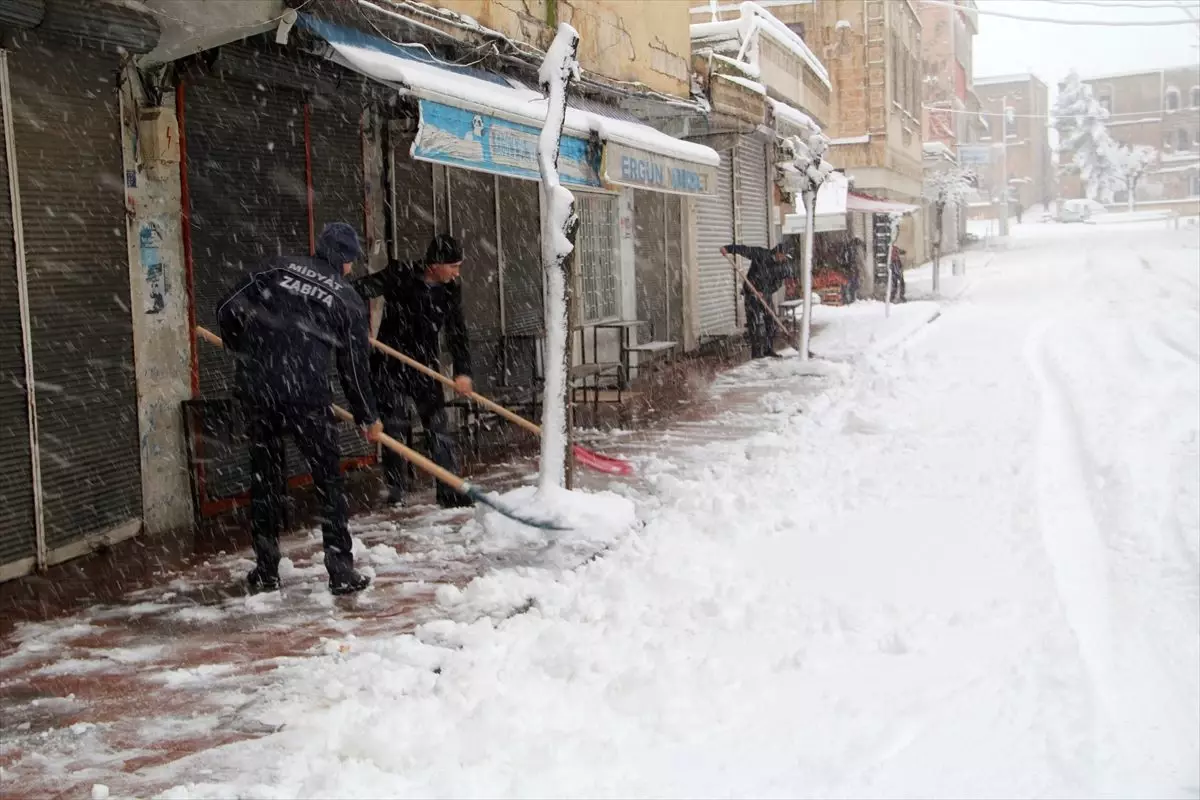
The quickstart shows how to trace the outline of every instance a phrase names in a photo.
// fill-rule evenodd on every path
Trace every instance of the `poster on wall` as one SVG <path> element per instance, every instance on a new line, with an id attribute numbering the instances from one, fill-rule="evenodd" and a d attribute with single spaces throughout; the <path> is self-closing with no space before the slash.
<path id="1" fill-rule="evenodd" d="M 420 124 L 410 155 L 415 159 L 520 178 L 536 180 L 540 178 L 537 157 L 537 142 L 540 131 L 533 127 L 424 99 L 420 99 Z M 583 138 L 563 135 L 561 139 L 558 167 L 562 184 L 600 188 L 600 148 Z"/>
<path id="2" fill-rule="evenodd" d="M 139 244 L 140 260 L 143 269 L 145 286 L 144 301 L 144 313 L 150 315 L 160 314 L 165 308 L 167 296 L 169 290 L 162 252 L 162 246 L 165 236 L 165 221 L 158 218 L 146 219 L 140 224 L 138 240 Z"/>

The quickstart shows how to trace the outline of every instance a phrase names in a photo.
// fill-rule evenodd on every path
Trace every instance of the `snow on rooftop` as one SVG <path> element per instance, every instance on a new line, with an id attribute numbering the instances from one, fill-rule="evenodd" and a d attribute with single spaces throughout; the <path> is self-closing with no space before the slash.
<path id="1" fill-rule="evenodd" d="M 800 36 L 781 22 L 759 3 L 744 2 L 739 5 L 740 17 L 731 20 L 697 23 L 690 26 L 692 41 L 727 38 L 736 35 L 744 42 L 751 36 L 765 33 L 774 41 L 809 66 L 826 87 L 832 89 L 828 71 Z"/>
<path id="2" fill-rule="evenodd" d="M 1021 83 L 1039 79 L 1031 73 L 1021 73 L 973 78 L 973 85 L 977 87 L 982 86 L 998 85 L 1009 83 Z"/>

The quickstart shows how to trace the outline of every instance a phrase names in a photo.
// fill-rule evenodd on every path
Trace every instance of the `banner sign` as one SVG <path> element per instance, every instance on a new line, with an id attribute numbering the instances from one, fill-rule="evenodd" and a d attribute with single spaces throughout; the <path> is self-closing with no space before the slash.
<path id="1" fill-rule="evenodd" d="M 607 141 L 605 145 L 602 172 L 605 183 L 622 185 L 662 192 L 695 196 L 714 195 L 716 190 L 716 168 L 638 149 L 617 142 Z"/>
<path id="2" fill-rule="evenodd" d="M 958 150 L 958 157 L 960 165 L 969 166 L 983 166 L 991 163 L 991 153 L 992 145 L 959 145 Z"/>
<path id="3" fill-rule="evenodd" d="M 425 99 L 420 99 L 420 125 L 411 152 L 412 158 L 463 168 L 527 179 L 540 179 L 537 157 L 537 142 L 540 132 L 537 128 Z M 564 134 L 561 138 L 558 165 L 561 183 L 568 185 L 601 188 L 599 149 L 584 139 Z"/>

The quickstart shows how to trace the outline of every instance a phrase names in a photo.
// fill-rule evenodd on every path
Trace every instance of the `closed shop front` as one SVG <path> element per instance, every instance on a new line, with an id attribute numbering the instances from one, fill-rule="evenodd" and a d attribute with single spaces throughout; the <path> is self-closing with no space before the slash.
<path id="1" fill-rule="evenodd" d="M 87 6 L 62 2 L 44 4 L 10 3 L 4 11 L 7 36 L 0 68 L 0 107 L 4 123 L 0 140 L 0 552 L 0 579 L 7 579 L 87 553 L 99 541 L 114 541 L 136 534 L 142 526 L 142 483 L 120 118 L 118 46 L 143 53 L 157 41 L 157 27 L 136 13 L 95 11 L 95 20 L 103 23 L 98 35 L 81 38 L 89 24 Z M 40 24 L 38 35 L 19 27 Z"/>
<path id="2" fill-rule="evenodd" d="M 768 247 L 770 243 L 770 218 L 769 213 L 770 191 L 767 168 L 766 140 L 751 136 L 741 136 L 738 140 L 735 150 L 735 179 L 737 234 L 737 243 L 752 246 Z M 743 270 L 749 265 L 743 264 Z"/>
<path id="3" fill-rule="evenodd" d="M 327 222 L 346 221 L 363 235 L 365 191 L 361 122 L 366 99 L 347 87 L 335 92 L 332 76 L 322 76 L 312 62 L 292 61 L 279 54 L 245 47 L 224 49 L 218 68 L 206 73 L 194 68 L 185 75 L 177 95 L 184 154 L 186 237 L 192 282 L 191 295 L 196 323 L 217 332 L 216 306 L 244 274 L 272 256 L 315 253 L 316 236 Z M 210 514 L 243 497 L 250 484 L 246 447 L 237 443 L 198 442 L 196 478 L 201 510 Z M 228 353 L 199 341 L 194 356 L 194 391 L 208 414 L 232 410 L 234 364 Z M 362 461 L 372 451 L 352 425 L 341 428 L 342 457 Z M 288 447 L 289 474 L 295 480 L 308 472 L 297 448 Z M 344 404 L 339 382 L 331 372 L 335 401 Z"/>
<path id="4" fill-rule="evenodd" d="M 738 320 L 736 277 L 728 261 L 720 252 L 721 248 L 735 241 L 734 214 L 733 147 L 719 151 L 722 161 L 717 173 L 715 196 L 698 198 L 696 202 L 696 229 L 698 276 L 698 333 L 701 339 L 727 336 L 736 333 L 739 327 Z"/>
<path id="5" fill-rule="evenodd" d="M 636 191 L 634 198 L 634 236 L 637 291 L 638 318 L 649 322 L 649 330 L 642 333 L 654 339 L 678 342 L 682 340 L 683 317 L 682 254 L 682 200 L 678 196 L 646 191 Z"/>

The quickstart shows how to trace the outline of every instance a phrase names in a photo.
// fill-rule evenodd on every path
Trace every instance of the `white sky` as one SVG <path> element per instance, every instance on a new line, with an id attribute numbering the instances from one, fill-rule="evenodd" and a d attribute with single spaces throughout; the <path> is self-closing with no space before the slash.
<path id="1" fill-rule="evenodd" d="M 1200 50 L 1192 46 L 1200 42 L 1200 27 L 1194 24 L 1168 27 L 1109 27 L 1055 24 L 1014 20 L 980 13 L 979 32 L 974 41 L 974 77 L 1032 71 L 1049 86 L 1052 96 L 1057 83 L 1074 67 L 1082 76 L 1194 64 L 1200 72 Z M 1184 9 L 1161 8 L 1173 2 L 1187 5 L 1200 18 L 1200 0 L 976 0 L 981 11 L 997 11 L 1025 16 L 1072 20 L 1109 20 L 1121 22 L 1136 20 L 1187 20 Z"/>

